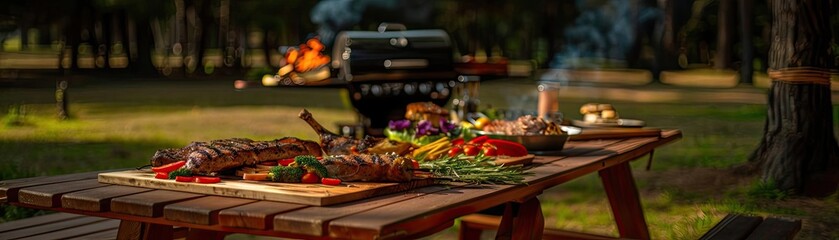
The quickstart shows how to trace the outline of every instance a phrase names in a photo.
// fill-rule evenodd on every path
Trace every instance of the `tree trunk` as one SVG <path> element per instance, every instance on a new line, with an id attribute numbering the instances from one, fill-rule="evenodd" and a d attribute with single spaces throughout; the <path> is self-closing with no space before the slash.
<path id="1" fill-rule="evenodd" d="M 753 81 L 753 71 L 754 49 L 752 40 L 753 38 L 753 33 L 752 33 L 754 18 L 753 14 L 754 0 L 739 0 L 738 3 L 738 8 L 740 15 L 740 41 L 742 49 L 740 74 L 741 78 L 740 83 L 751 84 Z"/>
<path id="2" fill-rule="evenodd" d="M 839 146 L 834 136 L 831 95 L 827 70 L 833 67 L 833 57 L 829 49 L 832 36 L 829 26 L 829 17 L 832 12 L 832 5 L 830 0 L 799 1 L 795 0 L 771 0 L 770 7 L 773 16 L 772 31 L 772 43 L 769 54 L 770 76 L 774 80 L 768 98 L 768 114 L 764 129 L 764 136 L 756 150 L 750 158 L 750 162 L 761 169 L 764 181 L 773 182 L 781 189 L 808 196 L 826 196 L 836 191 L 839 180 Z M 788 69 L 800 70 L 794 72 Z M 801 74 L 803 68 L 806 74 Z"/>
<path id="3" fill-rule="evenodd" d="M 734 22 L 734 14 L 733 0 L 719 0 L 718 23 L 717 48 L 714 57 L 714 69 L 724 69 L 730 66 L 731 53 L 732 33 L 733 28 L 731 27 Z"/>

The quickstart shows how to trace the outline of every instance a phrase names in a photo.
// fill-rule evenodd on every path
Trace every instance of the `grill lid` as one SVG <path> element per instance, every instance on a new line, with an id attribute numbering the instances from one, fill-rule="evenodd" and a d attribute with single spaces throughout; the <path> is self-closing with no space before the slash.
<path id="1" fill-rule="evenodd" d="M 339 33 L 336 37 L 333 48 L 332 69 L 338 69 L 338 78 L 345 81 L 397 81 L 427 79 L 454 79 L 457 75 L 453 68 L 453 53 L 449 36 L 445 31 L 437 29 L 425 30 L 373 31 L 346 31 Z"/>

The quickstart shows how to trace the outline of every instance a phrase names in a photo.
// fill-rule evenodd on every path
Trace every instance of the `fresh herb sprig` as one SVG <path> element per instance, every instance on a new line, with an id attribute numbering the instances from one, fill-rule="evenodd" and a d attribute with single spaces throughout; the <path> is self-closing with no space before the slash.
<path id="1" fill-rule="evenodd" d="M 524 171 L 521 165 L 508 166 L 500 165 L 496 165 L 491 157 L 480 154 L 473 158 L 462 154 L 453 157 L 445 156 L 433 161 L 421 161 L 420 167 L 429 171 L 433 177 L 454 181 L 478 184 L 522 184 L 525 176 L 533 174 Z"/>

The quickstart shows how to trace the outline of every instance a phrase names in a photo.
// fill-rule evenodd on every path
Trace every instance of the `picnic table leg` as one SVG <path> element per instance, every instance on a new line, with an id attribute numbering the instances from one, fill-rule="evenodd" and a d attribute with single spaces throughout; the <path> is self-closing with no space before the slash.
<path id="1" fill-rule="evenodd" d="M 650 239 L 649 232 L 644 216 L 640 201 L 639 194 L 632 175 L 630 166 L 628 161 L 598 171 L 600 176 L 609 200 L 610 204 L 621 238 L 644 239 Z"/>
<path id="2" fill-rule="evenodd" d="M 156 239 L 173 239 L 173 227 L 168 225 L 153 224 L 149 223 L 133 222 L 135 221 L 122 220 L 118 230 L 117 239 L 124 240 Z"/>
<path id="3" fill-rule="evenodd" d="M 506 239 L 542 239 L 542 235 L 544 228 L 544 216 L 542 212 L 540 202 L 536 196 L 532 196 L 519 205 L 518 203 L 518 209 L 516 210 L 513 203 L 507 203 L 496 237 L 497 240 Z"/>

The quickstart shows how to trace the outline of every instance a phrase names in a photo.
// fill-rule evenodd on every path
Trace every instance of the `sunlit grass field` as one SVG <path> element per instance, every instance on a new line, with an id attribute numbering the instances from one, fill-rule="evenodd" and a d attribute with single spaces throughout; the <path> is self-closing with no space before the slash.
<path id="1" fill-rule="evenodd" d="M 338 123 L 355 121 L 356 117 L 342 90 L 325 88 L 256 88 L 234 91 L 232 81 L 168 80 L 93 80 L 72 83 L 68 92 L 71 120 L 57 121 L 53 87 L 0 87 L 0 120 L 0 180 L 106 169 L 144 166 L 155 150 L 168 147 L 180 147 L 190 142 L 236 137 L 266 140 L 287 136 L 316 139 L 316 134 L 296 115 L 305 106 L 326 127 L 335 129 Z M 654 239 L 696 239 L 725 215 L 732 212 L 787 216 L 804 219 L 804 229 L 797 235 L 802 239 L 837 239 L 839 234 L 833 227 L 839 223 L 839 201 L 835 195 L 825 200 L 789 197 L 769 186 L 758 184 L 754 176 L 743 176 L 732 173 L 731 167 L 744 163 L 762 136 L 766 107 L 758 104 L 684 102 L 639 102 L 576 98 L 561 98 L 560 107 L 566 118 L 579 118 L 578 107 L 587 102 L 610 102 L 617 108 L 622 117 L 645 120 L 648 126 L 683 129 L 684 139 L 657 149 L 651 170 L 646 172 L 646 156 L 633 163 L 635 177 L 641 191 L 646 217 Z M 547 226 L 617 236 L 617 231 L 598 177 L 591 175 L 548 190 L 541 197 Z M 482 107 L 536 109 L 535 87 L 530 80 L 495 80 L 481 84 Z M 17 208 L 4 207 L 1 211 L 6 221 L 38 213 Z M 429 238 L 446 239 L 454 236 L 455 228 Z M 6 114 L 7 109 L 21 110 L 21 114 Z M 6 124 L 15 118 L 23 124 Z"/>

